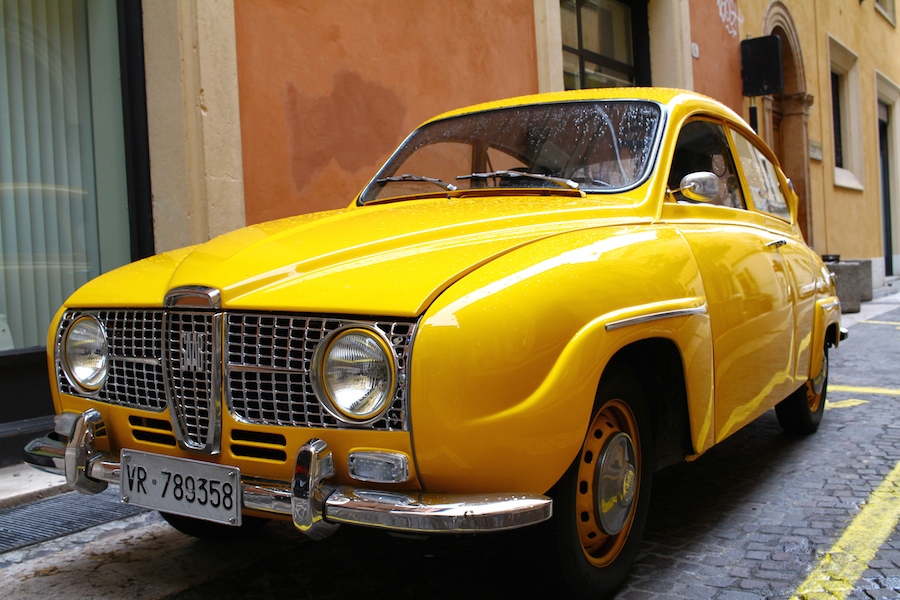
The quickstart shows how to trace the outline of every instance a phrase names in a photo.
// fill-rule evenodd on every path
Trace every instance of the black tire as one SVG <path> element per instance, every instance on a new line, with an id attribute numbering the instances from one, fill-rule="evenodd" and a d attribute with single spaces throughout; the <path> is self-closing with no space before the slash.
<path id="1" fill-rule="evenodd" d="M 263 518 L 243 516 L 241 526 L 237 527 L 174 514 L 160 512 L 160 514 L 169 525 L 180 532 L 190 536 L 209 541 L 226 541 L 232 539 L 238 539 L 248 535 L 257 530 L 269 521 Z"/>
<path id="2" fill-rule="evenodd" d="M 650 423 L 641 386 L 631 371 L 617 370 L 606 374 L 600 384 L 596 398 L 594 415 L 581 451 L 567 472 L 554 489 L 554 515 L 550 525 L 552 539 L 551 548 L 563 579 L 577 598 L 604 598 L 613 594 L 625 579 L 638 548 L 647 518 L 653 469 L 653 449 Z M 601 492 L 598 483 L 601 470 L 607 476 L 603 479 L 611 484 L 607 490 L 619 490 L 619 495 L 606 493 L 607 499 L 615 499 L 611 509 L 602 513 L 596 509 Z M 619 433 L 630 437 L 634 464 L 629 466 L 628 443 Z M 616 528 L 624 518 L 620 531 L 608 534 Z"/>
<path id="3" fill-rule="evenodd" d="M 828 349 L 826 345 L 823 355 L 822 370 L 814 379 L 808 380 L 805 384 L 775 407 L 778 420 L 783 430 L 791 434 L 808 435 L 816 432 L 821 422 L 826 402 L 829 364 Z"/>

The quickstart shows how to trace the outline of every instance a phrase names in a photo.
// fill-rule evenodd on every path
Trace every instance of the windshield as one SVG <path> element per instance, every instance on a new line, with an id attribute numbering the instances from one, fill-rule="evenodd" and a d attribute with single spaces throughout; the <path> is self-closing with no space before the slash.
<path id="1" fill-rule="evenodd" d="M 661 119 L 661 109 L 657 104 L 644 101 L 592 101 L 538 104 L 488 111 L 444 119 L 423 126 L 407 139 L 360 195 L 360 203 L 401 196 L 465 189 L 542 187 L 600 193 L 619 191 L 635 186 L 645 178 L 653 155 Z"/>

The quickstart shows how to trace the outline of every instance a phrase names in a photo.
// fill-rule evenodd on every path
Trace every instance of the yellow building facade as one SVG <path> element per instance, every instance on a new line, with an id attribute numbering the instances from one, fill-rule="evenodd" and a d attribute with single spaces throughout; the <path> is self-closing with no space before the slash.
<path id="1" fill-rule="evenodd" d="M 897 33 L 894 0 L 782 0 L 742 0 L 738 2 L 692 2 L 692 6 L 717 4 L 723 20 L 737 23 L 740 40 L 775 34 L 781 39 L 785 85 L 783 93 L 743 100 L 743 115 L 749 118 L 752 106 L 758 109 L 760 133 L 779 155 L 789 176 L 793 179 L 806 210 L 801 212 L 809 243 L 820 253 L 839 254 L 845 259 L 872 259 L 875 285 L 887 274 L 900 274 L 900 159 L 897 145 L 900 134 L 900 37 Z M 706 60 L 716 61 L 716 51 L 704 53 L 702 48 L 695 65 L 695 88 L 702 92 L 707 87 L 714 89 L 715 83 L 703 77 Z M 693 40 L 702 45 L 704 34 L 694 28 Z"/>

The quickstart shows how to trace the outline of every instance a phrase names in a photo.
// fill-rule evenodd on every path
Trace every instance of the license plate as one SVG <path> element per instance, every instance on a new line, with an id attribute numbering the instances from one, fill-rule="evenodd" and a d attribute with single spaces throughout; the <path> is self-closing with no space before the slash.
<path id="1" fill-rule="evenodd" d="M 240 470 L 234 467 L 217 465 L 199 461 L 151 454 L 133 450 L 123 450 L 121 454 L 120 497 L 123 502 L 133 505 L 229 525 L 239 526 L 241 522 L 241 501 Z"/>

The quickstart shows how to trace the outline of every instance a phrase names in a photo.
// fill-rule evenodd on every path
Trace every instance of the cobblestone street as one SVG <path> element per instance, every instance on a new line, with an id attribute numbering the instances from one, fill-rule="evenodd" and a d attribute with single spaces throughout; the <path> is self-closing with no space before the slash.
<path id="1" fill-rule="evenodd" d="M 656 473 L 649 523 L 635 566 L 617 598 L 625 600 L 803 598 L 900 598 L 900 537 L 895 530 L 900 494 L 895 487 L 873 494 L 886 478 L 893 487 L 892 473 L 900 459 L 900 427 L 895 418 L 900 397 L 900 312 L 898 308 L 852 326 L 850 338 L 831 354 L 827 413 L 817 435 L 797 438 L 783 434 L 772 411 L 697 460 Z M 5 598 L 117 598 L 189 600 L 282 597 L 326 599 L 363 595 L 371 598 L 552 597 L 557 594 L 552 574 L 544 572 L 534 530 L 470 538 L 400 539 L 377 531 L 344 529 L 323 542 L 304 542 L 288 523 L 273 523 L 246 540 L 215 544 L 194 540 L 171 530 L 156 514 L 148 512 L 0 555 L 0 568 Z M 882 510 L 865 519 L 866 508 Z"/>

